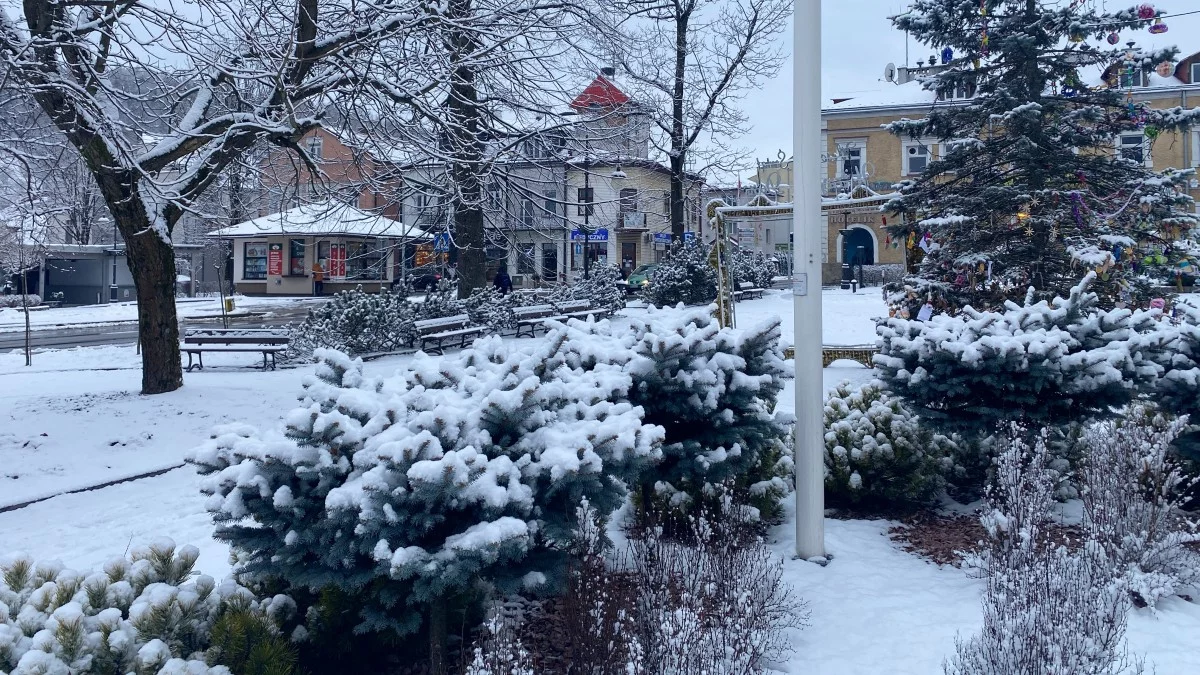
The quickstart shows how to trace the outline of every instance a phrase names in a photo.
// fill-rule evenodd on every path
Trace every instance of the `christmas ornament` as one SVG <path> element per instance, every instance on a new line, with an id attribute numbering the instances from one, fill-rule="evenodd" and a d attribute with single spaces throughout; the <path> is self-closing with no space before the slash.
<path id="1" fill-rule="evenodd" d="M 1114 45 L 1118 44 L 1120 42 L 1120 38 L 1119 33 L 1113 32 L 1108 35 L 1106 39 L 1109 44 Z"/>
<path id="2" fill-rule="evenodd" d="M 942 50 L 941 55 L 941 61 L 944 65 L 950 63 L 953 59 L 954 53 L 951 47 L 947 47 Z"/>
<path id="3" fill-rule="evenodd" d="M 1160 134 L 1158 128 L 1152 125 L 1148 125 L 1145 129 L 1145 134 L 1149 140 L 1154 140 Z"/>
<path id="4" fill-rule="evenodd" d="M 1173 74 L 1175 67 L 1173 63 L 1167 62 L 1162 62 L 1156 66 L 1156 73 L 1163 78 L 1171 76 Z"/>
<path id="5" fill-rule="evenodd" d="M 1073 27 L 1069 31 L 1069 40 L 1074 43 L 1080 43 L 1084 41 L 1085 35 L 1081 29 Z"/>
<path id="6" fill-rule="evenodd" d="M 1147 20 L 1155 18 L 1157 12 L 1151 3 L 1144 3 L 1138 7 L 1138 15 L 1140 19 Z"/>
<path id="7" fill-rule="evenodd" d="M 1166 33 L 1168 29 L 1167 25 L 1160 19 L 1156 19 L 1155 23 L 1151 25 L 1148 29 L 1150 33 L 1156 35 Z"/>

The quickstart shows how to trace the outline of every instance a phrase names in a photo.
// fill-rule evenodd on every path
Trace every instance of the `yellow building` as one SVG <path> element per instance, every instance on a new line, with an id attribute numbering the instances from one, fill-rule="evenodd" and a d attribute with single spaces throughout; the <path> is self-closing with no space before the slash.
<path id="1" fill-rule="evenodd" d="M 941 100 L 935 93 L 924 89 L 918 79 L 929 76 L 946 66 L 919 63 L 916 68 L 890 68 L 892 81 L 882 83 L 876 92 L 828 101 L 822 111 L 825 175 L 822 188 L 826 201 L 822 208 L 827 220 L 826 283 L 840 273 L 841 265 L 869 243 L 876 248 L 866 264 L 904 263 L 904 246 L 889 240 L 883 224 L 900 216 L 877 213 L 896 183 L 920 175 L 931 160 L 942 152 L 936 139 L 911 140 L 890 134 L 882 125 L 904 118 L 920 119 L 938 107 L 965 105 L 973 92 L 963 90 Z M 1161 71 L 1131 78 L 1120 78 L 1115 69 L 1095 74 L 1086 85 L 1125 88 L 1135 101 L 1144 101 L 1154 108 L 1200 107 L 1200 53 L 1194 53 Z M 1200 167 L 1200 129 L 1191 129 L 1184 133 L 1164 133 L 1152 139 L 1143 131 L 1123 134 L 1113 140 L 1113 151 L 1142 160 L 1155 171 Z M 1200 201 L 1200 181 L 1192 179 L 1190 195 Z"/>

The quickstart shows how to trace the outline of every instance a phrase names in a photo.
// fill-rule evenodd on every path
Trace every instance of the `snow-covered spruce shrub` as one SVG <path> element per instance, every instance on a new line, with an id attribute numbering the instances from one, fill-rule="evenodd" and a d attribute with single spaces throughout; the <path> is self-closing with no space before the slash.
<path id="1" fill-rule="evenodd" d="M 884 383 L 928 422 L 976 438 L 987 434 L 1016 419 L 1040 427 L 1104 416 L 1128 403 L 1155 375 L 1157 367 L 1144 356 L 1142 334 L 1154 328 L 1153 313 L 1097 309 L 1097 296 L 1087 290 L 1095 275 L 1091 271 L 1067 298 L 1020 305 L 1009 302 L 1003 312 L 977 312 L 967 307 L 957 316 L 936 315 L 926 322 L 892 318 L 878 325 L 880 352 L 874 360 Z"/>
<path id="2" fill-rule="evenodd" d="M 754 523 L 745 520 L 746 511 L 721 494 L 717 510 L 700 509 L 688 518 L 689 536 L 683 541 L 665 537 L 661 527 L 651 527 L 630 539 L 625 564 L 634 576 L 639 669 L 626 670 L 641 675 L 700 673 L 723 675 L 766 672 L 767 664 L 780 662 L 793 650 L 787 631 L 807 626 L 807 604 L 795 597 L 790 586 L 783 579 L 783 561 L 755 534 Z"/>
<path id="3" fill-rule="evenodd" d="M 473 324 L 487 327 L 492 334 L 500 334 L 505 331 L 516 329 L 516 321 L 513 309 L 520 304 L 519 297 L 515 294 L 502 295 L 494 286 L 486 286 L 474 290 L 469 297 L 461 301 L 462 312 L 467 314 Z M 425 318 L 438 318 L 436 317 L 421 317 Z"/>
<path id="4" fill-rule="evenodd" d="M 67 569 L 57 562 L 39 563 L 19 554 L 0 561 L 0 672 L 15 675 L 123 674 L 146 675 L 230 675 L 229 662 L 206 652 L 212 644 L 214 626 L 231 610 L 259 616 L 259 604 L 248 590 L 229 580 L 217 584 L 210 576 L 193 576 L 192 570 L 199 551 L 191 546 L 176 547 L 170 539 L 162 539 L 106 564 L 103 571 L 87 574 Z"/>
<path id="5" fill-rule="evenodd" d="M 421 302 L 415 303 L 414 318 L 418 320 L 423 320 L 447 317 L 464 313 L 464 303 L 458 296 L 458 285 L 444 279 L 438 282 L 436 287 L 429 290 Z"/>
<path id="6" fill-rule="evenodd" d="M 1200 541 L 1200 525 L 1184 519 L 1181 509 L 1187 492 L 1197 479 L 1186 477 L 1169 453 L 1170 444 L 1186 426 L 1186 419 L 1168 420 L 1142 406 L 1132 406 L 1125 420 L 1103 422 L 1088 428 L 1083 439 L 1087 452 L 1082 471 L 1085 528 L 1138 602 L 1154 606 L 1159 599 L 1176 594 L 1181 587 L 1200 582 L 1200 553 L 1187 547 Z"/>
<path id="7" fill-rule="evenodd" d="M 627 400 L 645 411 L 645 422 L 666 429 L 661 462 L 640 477 L 642 500 L 658 500 L 680 509 L 712 495 L 716 485 L 731 483 L 735 501 L 754 507 L 765 521 L 774 521 L 779 515 L 779 500 L 790 490 L 792 414 L 776 411 L 777 399 L 792 371 L 784 367 L 778 318 L 736 333 L 722 328 L 705 309 L 680 312 L 651 310 L 646 319 L 634 319 L 630 329 L 612 327 L 610 323 L 587 324 L 573 321 L 568 329 L 581 336 L 569 345 L 580 352 L 572 357 L 583 364 L 620 363 L 633 379 Z M 587 339 L 583 336 L 604 336 L 603 340 Z"/>
<path id="8" fill-rule="evenodd" d="M 698 242 L 680 243 L 676 242 L 670 249 L 665 257 L 651 275 L 643 297 L 649 305 L 660 307 L 674 306 L 680 303 L 687 305 L 707 305 L 717 297 L 717 272 L 709 263 L 709 247 Z"/>
<path id="9" fill-rule="evenodd" d="M 771 287 L 772 281 L 778 270 L 778 265 L 774 258 L 761 252 L 739 250 L 734 251 L 732 258 L 733 283 L 748 283 L 764 289 Z"/>
<path id="10" fill-rule="evenodd" d="M 314 351 L 322 348 L 335 349 L 354 355 L 396 351 L 410 344 L 415 332 L 412 324 L 416 311 L 406 294 L 388 291 L 368 292 L 360 288 L 338 292 L 327 302 L 311 309 L 304 321 L 292 330 L 290 343 L 285 356 L 288 360 L 311 361 Z"/>
<path id="11" fill-rule="evenodd" d="M 13 295 L 0 295 L 0 307 L 15 308 L 20 308 L 26 306 L 39 306 L 42 302 L 42 297 L 36 294 L 29 294 L 23 297 L 19 294 Z"/>
<path id="12" fill-rule="evenodd" d="M 588 300 L 593 308 L 606 308 L 615 312 L 625 308 L 626 301 L 624 288 L 618 284 L 622 280 L 620 271 L 615 265 L 605 264 L 590 268 L 588 279 L 579 278 L 571 289 L 571 293 L 574 299 L 581 300 Z"/>
<path id="13" fill-rule="evenodd" d="M 967 563 L 984 576 L 983 628 L 975 637 L 956 640 L 956 654 L 943 666 L 946 675 L 1118 675 L 1141 672 L 1141 663 L 1128 657 L 1123 643 L 1130 596 L 1106 558 L 1091 541 L 1071 548 L 1053 540 L 1047 529 L 1055 493 L 1054 478 L 1047 469 L 1049 454 L 1040 435 L 1031 446 L 1027 441 L 1030 435 L 1025 429 L 1012 428 L 996 460 L 995 480 L 988 493 L 987 505 L 981 519 L 989 537 L 989 546 L 979 555 L 968 557 Z"/>
<path id="14" fill-rule="evenodd" d="M 952 439 L 921 426 L 919 418 L 875 381 L 855 389 L 847 382 L 839 385 L 826 399 L 824 415 L 825 429 L 825 493 L 831 504 L 844 506 L 889 507 L 930 502 L 944 484 L 943 475 L 952 473 L 952 463 L 957 447 Z"/>
<path id="15" fill-rule="evenodd" d="M 625 500 L 624 484 L 657 454 L 663 430 L 642 421 L 642 411 L 624 400 L 633 382 L 620 367 L 602 363 L 583 368 L 569 359 L 568 332 L 560 329 L 521 350 L 492 336 L 455 356 L 434 359 L 419 355 L 407 369 L 388 379 L 367 379 L 360 363 L 334 351 L 320 351 L 316 374 L 306 379 L 302 406 L 286 416 L 286 429 L 262 431 L 238 425 L 219 428 L 211 440 L 192 452 L 189 459 L 205 477 L 201 483 L 221 541 L 228 541 L 240 558 L 236 570 L 250 579 L 276 579 L 291 587 L 320 591 L 329 588 L 349 598 L 360 632 L 408 635 L 427 623 L 431 655 L 444 654 L 447 604 L 485 583 L 499 591 L 561 589 L 566 556 L 575 531 L 574 509 L 584 497 L 600 511 L 608 514 Z"/>

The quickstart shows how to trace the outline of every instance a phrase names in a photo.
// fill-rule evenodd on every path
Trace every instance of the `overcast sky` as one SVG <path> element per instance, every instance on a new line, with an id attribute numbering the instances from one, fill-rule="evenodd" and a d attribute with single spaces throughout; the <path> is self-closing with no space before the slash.
<path id="1" fill-rule="evenodd" d="M 905 60 L 905 34 L 893 29 L 887 17 L 900 13 L 909 3 L 905 0 L 822 0 L 823 8 L 822 62 L 821 66 L 823 98 L 871 91 L 886 85 L 883 81 L 884 68 L 890 61 L 902 66 Z M 792 35 L 790 25 L 786 40 L 789 55 L 774 81 L 743 101 L 743 109 L 749 111 L 752 128 L 740 141 L 760 159 L 773 158 L 781 148 L 790 156 L 792 152 L 792 97 L 793 63 L 790 56 Z M 1144 31 L 1128 34 L 1128 39 L 1135 39 L 1144 47 L 1178 46 L 1185 55 L 1200 51 L 1200 14 L 1165 20 L 1169 28 L 1167 33 L 1155 37 Z M 1169 13 L 1195 10 L 1199 0 L 1166 0 L 1154 4 Z M 910 63 L 928 57 L 933 51 L 914 42 L 909 47 Z M 1134 5 L 1134 1 L 1096 0 L 1114 9 Z"/>

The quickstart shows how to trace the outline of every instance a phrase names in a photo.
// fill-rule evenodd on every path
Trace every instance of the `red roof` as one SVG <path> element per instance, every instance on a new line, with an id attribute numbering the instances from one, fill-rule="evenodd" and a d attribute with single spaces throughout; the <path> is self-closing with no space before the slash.
<path id="1" fill-rule="evenodd" d="M 630 101 L 629 97 L 606 78 L 602 76 L 597 76 L 570 105 L 577 110 L 585 109 L 594 105 L 603 108 L 614 108 L 619 107 Z"/>

